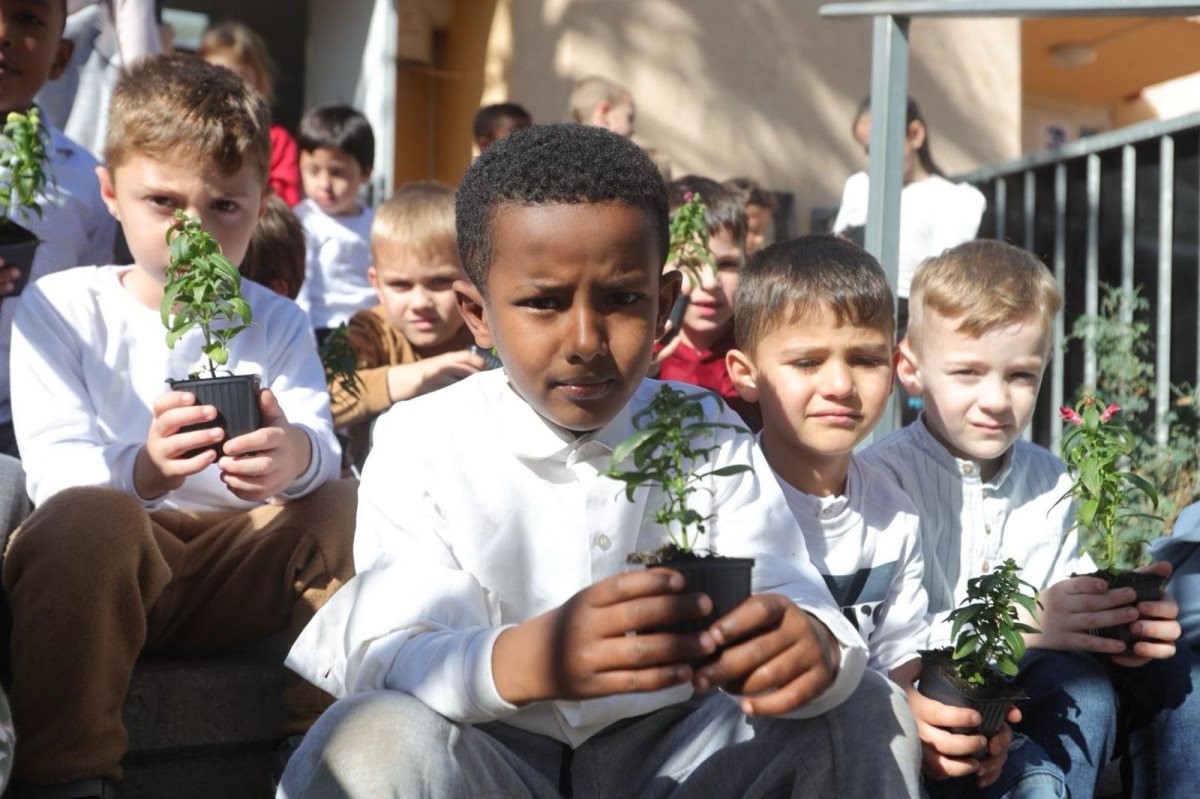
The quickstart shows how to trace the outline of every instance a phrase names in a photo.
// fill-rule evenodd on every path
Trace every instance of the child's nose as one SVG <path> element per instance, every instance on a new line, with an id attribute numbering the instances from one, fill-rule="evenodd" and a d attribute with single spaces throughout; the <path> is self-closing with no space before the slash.
<path id="1" fill-rule="evenodd" d="M 984 381 L 979 403 L 983 409 L 994 413 L 1007 411 L 1011 404 L 1011 400 L 1008 388 L 1003 380 L 996 379 Z"/>
<path id="2" fill-rule="evenodd" d="M 824 370 L 823 392 L 827 397 L 840 398 L 847 396 L 853 391 L 854 386 L 850 371 L 846 364 L 834 362 L 828 364 Z"/>
<path id="3" fill-rule="evenodd" d="M 709 292 L 713 291 L 717 285 L 717 275 L 716 270 L 711 266 L 706 264 L 699 270 L 699 287 Z"/>
<path id="4" fill-rule="evenodd" d="M 603 355 L 607 352 L 607 340 L 603 316 L 586 307 L 582 307 L 568 315 L 568 323 L 572 328 L 568 331 L 570 349 L 567 360 L 576 363 L 586 362 Z"/>

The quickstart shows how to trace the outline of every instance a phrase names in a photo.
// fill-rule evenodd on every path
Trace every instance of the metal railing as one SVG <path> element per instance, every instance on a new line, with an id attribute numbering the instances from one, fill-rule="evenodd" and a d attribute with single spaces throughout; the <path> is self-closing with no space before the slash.
<path id="1" fill-rule="evenodd" d="M 1200 336 L 1197 331 L 1197 312 L 1200 307 L 1200 202 L 1200 113 L 1165 121 L 1153 121 L 1082 139 L 1064 146 L 984 168 L 958 177 L 982 189 L 990 202 L 979 235 L 1008 240 L 1041 256 L 1052 269 L 1066 302 L 1055 323 L 1059 343 L 1078 316 L 1098 314 L 1102 283 L 1121 287 L 1126 292 L 1144 288 L 1154 335 L 1156 440 L 1167 443 L 1167 416 L 1173 383 L 1200 383 Z M 1076 385 L 1095 385 L 1097 375 L 1095 343 L 1088 337 L 1061 350 L 1051 363 L 1048 391 L 1036 437 L 1057 449 L 1061 426 L 1053 422 L 1053 410 L 1070 398 L 1069 390 Z M 1132 321 L 1131 309 L 1124 308 L 1126 322 Z"/>
<path id="2" fill-rule="evenodd" d="M 874 18 L 871 89 L 871 126 L 869 148 L 870 189 L 865 237 L 865 248 L 879 259 L 894 288 L 896 284 L 901 183 L 908 74 L 909 25 L 912 18 L 949 17 L 1073 17 L 1127 15 L 1184 16 L 1200 14 L 1200 4 L 1192 0 L 874 0 L 870 2 L 835 2 L 821 7 L 820 15 L 829 18 Z M 1052 373 L 1052 395 L 1062 398 L 1063 365 L 1059 362 Z M 894 428 L 898 415 L 894 411 L 883 418 L 876 431 L 881 435 Z M 1055 191 L 1067 195 L 1065 173 L 1061 180 L 1055 178 Z M 1066 263 L 1065 250 L 1055 253 L 1055 263 Z M 1173 142 L 1166 146 L 1167 157 L 1172 157 Z M 1065 285 L 1065 271 L 1058 273 L 1061 285 Z M 1054 208 L 1066 209 L 1066 199 Z M 1159 285 L 1159 302 L 1164 297 Z M 1050 438 L 1057 445 L 1057 434 Z M 1061 317 L 1058 326 L 1063 333 Z M 1158 402 L 1164 402 L 1160 391 Z M 1168 370 L 1159 368 L 1160 375 Z"/>

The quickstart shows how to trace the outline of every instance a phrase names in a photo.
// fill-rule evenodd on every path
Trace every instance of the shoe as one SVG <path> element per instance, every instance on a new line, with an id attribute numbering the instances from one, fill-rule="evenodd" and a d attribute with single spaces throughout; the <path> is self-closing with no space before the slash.
<path id="1" fill-rule="evenodd" d="M 96 777 L 76 780 L 63 783 L 44 785 L 24 783 L 14 785 L 8 795 L 15 799 L 116 799 L 117 793 L 115 781 L 107 778 Z"/>
<path id="2" fill-rule="evenodd" d="M 304 734 L 293 734 L 284 739 L 274 749 L 271 756 L 271 784 L 272 792 L 276 791 L 291 757 L 300 746 L 304 738 Z"/>

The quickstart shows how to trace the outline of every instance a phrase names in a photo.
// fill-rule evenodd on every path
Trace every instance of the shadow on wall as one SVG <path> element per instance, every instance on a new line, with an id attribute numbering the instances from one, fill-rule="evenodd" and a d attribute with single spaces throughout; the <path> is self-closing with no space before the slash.
<path id="1" fill-rule="evenodd" d="M 837 204 L 845 177 L 864 166 L 866 158 L 849 133 L 854 108 L 869 88 L 871 31 L 869 20 L 820 20 L 817 0 L 764 0 L 754 3 L 729 3 L 724 0 L 609 0 L 605 2 L 512 0 L 513 55 L 510 96 L 530 108 L 537 120 L 563 120 L 574 78 L 600 73 L 628 86 L 636 97 L 638 137 L 668 154 L 677 175 L 695 171 L 720 179 L 742 173 L 796 197 L 795 217 L 801 231 L 806 230 L 810 207 Z M 1015 21 L 916 22 L 912 37 L 911 87 L 930 121 L 936 155 L 950 172 L 1016 155 L 1019 139 L 1019 26 Z"/>

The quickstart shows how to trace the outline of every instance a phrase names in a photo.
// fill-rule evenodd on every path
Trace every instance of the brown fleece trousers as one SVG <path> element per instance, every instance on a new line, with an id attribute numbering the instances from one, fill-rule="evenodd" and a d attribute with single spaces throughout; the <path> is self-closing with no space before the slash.
<path id="1" fill-rule="evenodd" d="M 31 783 L 52 783 L 92 776 L 122 777 L 120 762 L 128 743 L 120 713 L 135 662 L 140 654 L 190 656 L 230 653 L 257 639 L 287 630 L 294 639 L 319 607 L 353 574 L 352 545 L 358 483 L 336 480 L 301 499 L 282 505 L 265 505 L 247 511 L 195 513 L 167 511 L 146 512 L 136 498 L 109 488 L 83 487 L 64 490 L 41 505 L 13 536 L 3 565 L 3 582 L 14 614 L 12 707 L 18 740 L 14 777 Z M 284 694 L 287 718 L 281 733 L 304 731 L 333 699 L 297 677 Z"/>

